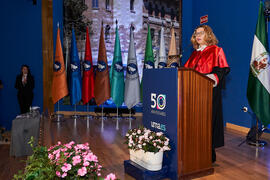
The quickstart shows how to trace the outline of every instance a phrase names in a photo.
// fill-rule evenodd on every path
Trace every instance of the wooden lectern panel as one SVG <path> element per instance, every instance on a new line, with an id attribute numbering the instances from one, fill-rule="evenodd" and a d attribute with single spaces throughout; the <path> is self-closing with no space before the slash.
<path id="1" fill-rule="evenodd" d="M 179 177 L 200 172 L 205 171 L 212 169 L 212 155 L 211 157 L 212 149 L 212 98 L 213 82 L 207 77 L 191 69 L 179 69 L 178 72 L 178 141 L 178 173 Z"/>

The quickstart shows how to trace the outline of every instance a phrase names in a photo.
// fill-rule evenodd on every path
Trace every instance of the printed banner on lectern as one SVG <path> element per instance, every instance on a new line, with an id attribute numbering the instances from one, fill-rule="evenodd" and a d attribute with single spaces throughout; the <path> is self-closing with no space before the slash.
<path id="1" fill-rule="evenodd" d="M 177 69 L 173 68 L 166 68 L 162 69 L 145 69 L 143 73 L 143 104 L 143 125 L 148 128 L 152 130 L 157 132 L 161 131 L 170 139 L 171 151 L 168 151 L 168 156 L 164 156 L 164 165 L 169 165 L 169 171 L 168 176 L 172 179 L 176 179 L 177 175 L 177 152 L 176 148 L 177 142 L 177 119 L 178 99 L 177 101 L 178 94 Z"/>

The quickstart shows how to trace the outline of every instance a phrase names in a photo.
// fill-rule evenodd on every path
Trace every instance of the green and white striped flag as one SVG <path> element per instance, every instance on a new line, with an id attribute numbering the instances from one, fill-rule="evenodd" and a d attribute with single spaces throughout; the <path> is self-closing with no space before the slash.
<path id="1" fill-rule="evenodd" d="M 260 1 L 260 5 L 258 19 L 253 43 L 252 54 L 250 65 L 250 69 L 248 82 L 247 93 L 247 97 L 251 108 L 256 115 L 259 120 L 266 126 L 270 123 L 270 68 L 269 63 L 268 44 L 266 28 L 266 23 L 264 15 L 263 3 L 264 2 Z"/>

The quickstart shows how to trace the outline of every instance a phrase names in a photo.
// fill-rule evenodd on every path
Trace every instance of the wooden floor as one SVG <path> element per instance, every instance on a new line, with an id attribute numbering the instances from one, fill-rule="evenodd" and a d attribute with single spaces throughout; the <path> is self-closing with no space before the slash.
<path id="1" fill-rule="evenodd" d="M 103 129 L 102 126 L 102 121 L 98 119 L 95 119 L 88 121 L 84 119 L 77 119 L 75 122 L 73 119 L 66 117 L 64 122 L 52 122 L 47 119 L 44 119 L 43 129 L 44 129 L 41 141 L 44 145 L 48 146 L 55 144 L 59 141 L 66 143 L 73 140 L 78 143 L 83 143 L 88 142 L 93 153 L 97 155 L 101 164 L 106 169 L 102 171 L 103 176 L 111 172 L 115 173 L 119 179 L 132 180 L 133 178 L 125 174 L 124 171 L 123 161 L 129 159 L 129 154 L 123 138 L 127 131 L 130 127 L 134 128 L 142 123 L 141 116 L 129 123 L 129 121 L 124 119 L 119 121 L 119 130 L 116 130 L 116 120 L 112 119 L 104 120 Z M 255 180 L 270 179 L 270 145 L 262 148 L 258 148 L 244 144 L 239 147 L 238 145 L 245 139 L 245 135 L 233 130 L 227 129 L 225 132 L 225 147 L 219 148 L 217 151 L 217 160 L 214 166 L 215 171 L 213 175 L 202 177 L 197 179 L 209 180 L 214 179 L 236 180 L 245 179 Z M 25 158 L 17 158 L 9 157 L 9 145 L 0 145 L 0 170 L 0 180 L 11 179 L 12 175 L 22 168 L 24 164 L 18 160 Z"/>

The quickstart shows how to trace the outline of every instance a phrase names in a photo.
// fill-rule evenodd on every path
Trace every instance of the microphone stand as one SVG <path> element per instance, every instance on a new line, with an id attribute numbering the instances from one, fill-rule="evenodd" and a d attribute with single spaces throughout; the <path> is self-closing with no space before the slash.
<path id="1" fill-rule="evenodd" d="M 251 141 L 247 141 L 247 138 L 237 146 L 241 146 L 245 141 L 248 145 L 250 145 L 258 147 L 263 147 L 267 145 L 267 142 L 259 139 L 260 138 L 259 135 L 259 129 L 258 124 L 259 126 L 259 121 L 256 115 L 256 138 L 255 142 Z M 241 110 L 244 112 L 248 112 L 251 117 L 252 115 L 252 114 L 250 111 L 249 112 L 247 107 L 243 107 Z M 263 134 L 263 131 L 267 128 L 263 128 L 262 131 Z"/>

